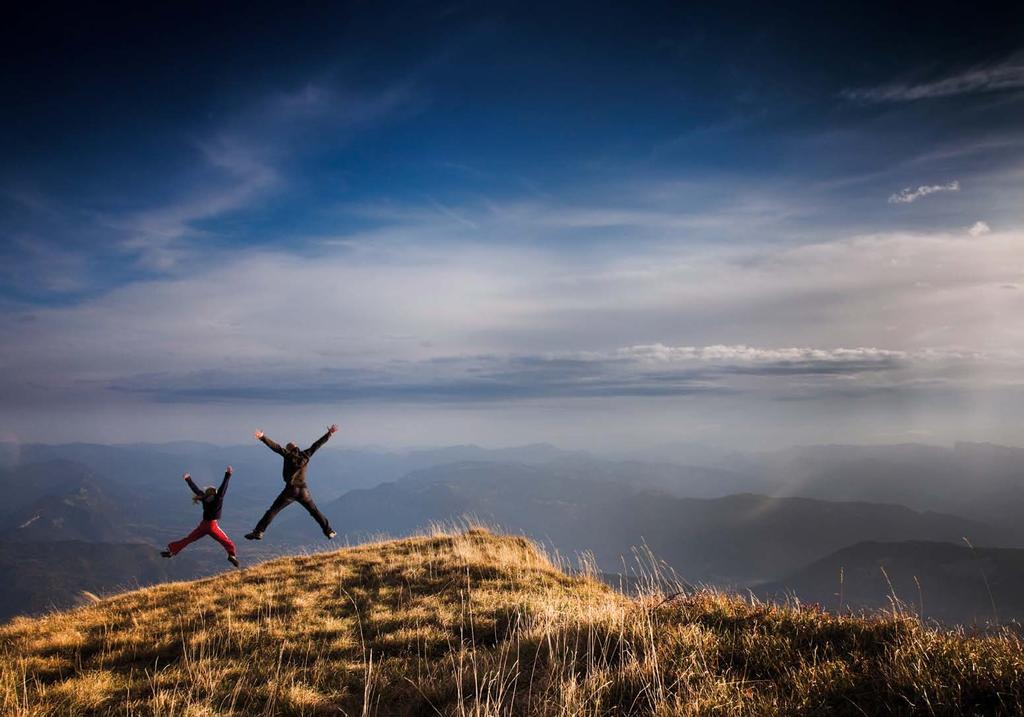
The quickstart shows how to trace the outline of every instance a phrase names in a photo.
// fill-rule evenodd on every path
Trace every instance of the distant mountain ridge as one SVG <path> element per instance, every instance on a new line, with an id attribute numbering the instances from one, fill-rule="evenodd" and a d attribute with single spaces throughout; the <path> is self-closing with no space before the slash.
<path id="1" fill-rule="evenodd" d="M 1024 547 L 1024 474 L 1024 450 L 966 442 L 949 448 L 911 444 L 884 446 L 805 446 L 758 454 L 686 450 L 687 457 L 711 465 L 667 463 L 663 451 L 656 460 L 606 458 L 544 444 L 492 449 L 469 445 L 399 451 L 351 448 L 332 441 L 319 453 L 310 469 L 310 486 L 317 501 L 344 537 L 410 533 L 429 523 L 470 515 L 534 537 L 563 552 L 593 551 L 605 572 L 629 571 L 633 548 L 646 546 L 691 581 L 733 586 L 777 581 L 838 550 L 863 541 L 941 541 L 957 543 L 966 535 L 978 546 Z M 28 543 L 64 541 L 144 542 L 156 548 L 189 532 L 199 518 L 180 477 L 188 470 L 200 485 L 216 485 L 227 462 L 235 466 L 235 476 L 221 523 L 247 556 L 268 556 L 329 546 L 301 508 L 286 509 L 258 545 L 241 540 L 281 489 L 279 458 L 257 443 L 224 447 L 186 441 L 163 444 L 97 445 L 0 444 L 0 488 L 7 499 L 0 507 L 0 540 Z M 203 542 L 191 553 L 219 568 L 224 557 Z"/>
<path id="2" fill-rule="evenodd" d="M 639 490 L 614 482 L 568 477 L 546 466 L 518 466 L 506 464 L 466 463 L 421 470 L 400 481 L 346 494 L 323 508 L 343 534 L 355 540 L 378 534 L 403 535 L 412 533 L 433 522 L 442 522 L 469 515 L 514 532 L 522 532 L 566 552 L 592 551 L 603 571 L 622 572 L 624 555 L 629 563 L 631 546 L 647 545 L 657 557 L 669 562 L 686 581 L 722 584 L 748 584 L 785 574 L 844 546 L 869 539 L 892 541 L 918 539 L 956 541 L 969 534 L 981 545 L 996 539 L 992 530 L 980 523 L 949 515 L 916 512 L 902 506 L 853 502 L 831 502 L 800 498 L 777 498 L 747 494 L 711 499 L 678 498 L 662 491 Z M 308 516 L 295 513 L 280 518 L 279 531 L 300 532 L 307 529 Z"/>
<path id="3" fill-rule="evenodd" d="M 1024 624 L 1024 550 L 980 547 L 922 541 L 891 543 L 870 541 L 848 546 L 778 581 L 758 587 L 758 593 L 767 598 L 781 600 L 790 594 L 808 603 L 815 602 L 835 611 L 891 609 L 894 598 L 925 618 L 954 623 L 979 624 L 1014 621 Z"/>
<path id="4" fill-rule="evenodd" d="M 1015 532 L 1017 541 L 1024 541 L 1024 527 L 1017 518 L 1024 509 L 1024 449 L 981 443 L 960 442 L 951 447 L 905 444 L 872 446 L 834 445 L 795 447 L 773 452 L 732 456 L 724 465 L 748 476 L 759 491 L 777 495 L 795 495 L 836 500 L 866 500 L 897 503 L 918 509 L 951 512 L 999 524 Z"/>
<path id="5" fill-rule="evenodd" d="M 98 480 L 87 466 L 69 461 L 57 460 L 39 464 L 31 464 L 14 470 L 0 471 L 0 494 L 7 496 L 5 510 L 0 516 L 0 540 L 24 542 L 71 540 L 110 542 L 126 542 L 133 536 L 125 525 L 124 516 L 129 513 L 133 501 L 121 491 Z"/>
<path id="6" fill-rule="evenodd" d="M 65 609 L 78 604 L 83 590 L 102 595 L 115 591 L 134 588 L 174 580 L 191 579 L 209 573 L 209 569 L 193 556 L 183 555 L 170 561 L 160 557 L 158 550 L 148 545 L 73 541 L 52 541 L 33 543 L 0 541 L 0 574 L 8 578 L 0 582 L 0 622 L 18 614 L 39 613 L 54 609 Z"/>

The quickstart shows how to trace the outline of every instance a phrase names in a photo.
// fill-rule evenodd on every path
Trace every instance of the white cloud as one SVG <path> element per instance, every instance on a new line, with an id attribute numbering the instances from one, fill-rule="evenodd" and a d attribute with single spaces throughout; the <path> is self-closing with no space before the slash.
<path id="1" fill-rule="evenodd" d="M 985 235 L 991 233 L 991 228 L 985 221 L 977 221 L 968 229 L 968 233 L 973 237 L 980 237 Z"/>
<path id="2" fill-rule="evenodd" d="M 991 232 L 983 242 L 966 241 L 963 230 L 948 234 L 887 233 L 798 246 L 699 246 L 665 243 L 632 253 L 583 252 L 447 241 L 444 233 L 456 224 L 434 211 L 436 225 L 410 223 L 364 239 L 356 237 L 307 256 L 252 250 L 218 258 L 192 275 L 137 283 L 73 306 L 36 307 L 31 314 L 0 314 L 0 330 L 19 339 L 0 344 L 0 392 L 6 397 L 0 427 L 28 425 L 19 415 L 68 411 L 88 422 L 92 411 L 114 416 L 116 407 L 140 417 L 165 411 L 171 436 L 196 413 L 222 416 L 223 427 L 210 418 L 205 428 L 235 436 L 244 421 L 270 411 L 319 421 L 333 410 L 370 412 L 408 402 L 443 413 L 442 405 L 460 404 L 448 418 L 471 432 L 447 440 L 479 439 L 495 421 L 532 440 L 544 438 L 522 426 L 566 427 L 557 420 L 585 401 L 609 401 L 603 412 L 630 409 L 643 427 L 641 403 L 659 398 L 700 407 L 702 419 L 720 421 L 725 432 L 749 415 L 779 424 L 772 401 L 886 400 L 907 391 L 925 403 L 945 391 L 1016 385 L 1024 345 L 1024 296 L 1001 288 L 1024 281 L 1020 232 Z M 394 424 L 415 437 L 408 413 L 394 408 L 377 428 L 364 427 L 367 440 L 382 440 Z M 557 403 L 532 413 L 511 404 L 546 401 Z M 469 425 L 457 416 L 484 410 L 493 412 Z M 528 422 L 518 428 L 502 422 L 513 414 Z M 124 436 L 143 436 L 129 421 Z"/>
<path id="3" fill-rule="evenodd" d="M 959 181 L 953 181 L 943 185 L 922 185 L 916 188 L 907 187 L 898 192 L 891 195 L 888 199 L 889 204 L 908 203 L 912 203 L 917 200 L 926 196 L 936 193 L 948 191 L 957 192 L 960 188 Z"/>
<path id="4" fill-rule="evenodd" d="M 1024 350 L 1024 316 L 1016 294 L 998 288 L 1022 281 L 1019 235 L 993 232 L 983 244 L 963 241 L 962 234 L 883 234 L 795 247 L 761 248 L 666 248 L 635 256 L 568 256 L 534 248 L 432 244 L 410 235 L 406 244 L 384 241 L 369 246 L 332 248 L 310 258 L 263 252 L 241 254 L 191 277 L 138 283 L 73 307 L 37 308 L 27 324 L 12 314 L 0 318 L 0 328 L 20 340 L 3 344 L 0 357 L 6 388 L 38 384 L 73 393 L 145 375 L 147 385 L 172 384 L 210 372 L 236 371 L 250 381 L 303 378 L 314 386 L 326 370 L 370 371 L 402 361 L 429 370 L 430 362 L 475 355 L 586 358 L 591 351 L 601 361 L 767 364 L 893 364 L 920 357 L 922 352 Z M 614 345 L 630 347 L 602 354 Z"/>
<path id="5" fill-rule="evenodd" d="M 627 356 L 640 360 L 662 362 L 695 361 L 713 363 L 738 362 L 755 364 L 772 363 L 783 363 L 871 361 L 881 361 L 902 360 L 908 357 L 907 352 L 886 350 L 871 347 L 824 349 L 805 347 L 773 348 L 762 348 L 743 345 L 683 346 L 667 346 L 661 343 L 628 347 L 617 350 L 616 356 Z"/>
<path id="6" fill-rule="evenodd" d="M 1024 58 L 1018 54 L 997 64 L 971 68 L 954 74 L 923 82 L 897 82 L 871 88 L 847 90 L 842 93 L 848 99 L 871 102 L 902 102 L 984 92 L 988 92 L 1018 90 L 1024 88 Z"/>
<path id="7" fill-rule="evenodd" d="M 198 183 L 204 185 L 201 190 L 154 208 L 104 219 L 105 224 L 126 233 L 128 238 L 121 243 L 122 249 L 139 254 L 141 264 L 147 268 L 162 271 L 171 270 L 178 262 L 181 240 L 201 234 L 195 224 L 245 207 L 280 183 L 281 178 L 272 166 L 257 152 L 242 145 L 235 139 L 225 137 L 217 141 L 203 144 L 200 148 L 210 170 L 216 175 Z"/>

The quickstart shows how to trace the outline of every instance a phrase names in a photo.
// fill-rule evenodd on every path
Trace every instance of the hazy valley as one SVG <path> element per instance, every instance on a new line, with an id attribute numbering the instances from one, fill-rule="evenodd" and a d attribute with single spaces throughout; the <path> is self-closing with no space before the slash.
<path id="1" fill-rule="evenodd" d="M 465 446 L 404 452 L 330 448 L 319 453 L 310 469 L 313 494 L 345 542 L 360 542 L 380 535 L 412 535 L 430 524 L 475 521 L 529 536 L 564 556 L 591 555 L 602 573 L 630 575 L 652 554 L 685 583 L 799 598 L 837 610 L 887 607 L 893 594 L 912 605 L 925 604 L 925 617 L 968 623 L 1018 618 L 1024 587 L 1010 576 L 1021 555 L 1021 535 L 1012 517 L 1021 489 L 1024 450 L 963 444 L 947 449 L 918 445 L 869 447 L 826 446 L 790 449 L 773 454 L 722 454 L 702 465 L 607 458 L 540 445 L 494 450 Z M 215 483 L 227 462 L 236 469 L 221 525 L 238 543 L 245 563 L 287 554 L 328 548 L 305 512 L 296 505 L 282 513 L 260 543 L 241 539 L 281 488 L 277 461 L 260 445 L 228 447 L 182 443 L 162 445 L 103 446 L 86 444 L 3 446 L 0 490 L 11 497 L 0 514 L 0 556 L 11 579 L 0 591 L 0 616 L 74 605 L 83 590 L 97 592 L 219 572 L 227 567 L 220 547 L 204 540 L 170 562 L 155 558 L 159 548 L 189 531 L 199 517 L 179 476 L 188 469 L 200 484 Z M 942 568 L 951 560 L 935 558 L 939 549 L 955 555 L 959 570 Z M 970 495 L 956 496 L 960 479 L 970 479 Z M 841 571 L 847 587 L 841 602 L 838 596 Z M 888 553 L 866 548 L 885 544 Z"/>

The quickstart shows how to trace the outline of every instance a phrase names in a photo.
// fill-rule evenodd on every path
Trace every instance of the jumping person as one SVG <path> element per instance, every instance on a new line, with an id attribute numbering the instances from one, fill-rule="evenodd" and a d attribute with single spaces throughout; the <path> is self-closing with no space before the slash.
<path id="1" fill-rule="evenodd" d="M 256 431 L 253 436 L 283 457 L 282 477 L 286 485 L 252 531 L 243 537 L 250 540 L 260 540 L 270 523 L 281 510 L 293 502 L 299 502 L 316 521 L 327 538 L 332 540 L 337 533 L 331 528 L 327 518 L 321 513 L 314 502 L 306 484 L 306 471 L 310 457 L 338 430 L 337 425 L 332 424 L 324 435 L 305 450 L 300 450 L 295 442 L 289 442 L 284 448 L 265 436 L 263 431 Z"/>
<path id="2" fill-rule="evenodd" d="M 240 564 L 236 556 L 236 546 L 219 526 L 217 522 L 220 518 L 225 494 L 233 471 L 230 465 L 226 469 L 221 486 L 216 489 L 211 486 L 201 490 L 193 481 L 189 473 L 185 473 L 183 477 L 194 494 L 193 503 L 202 503 L 203 511 L 203 519 L 189 535 L 168 545 L 168 549 L 160 553 L 164 558 L 171 558 L 191 543 L 206 535 L 210 536 L 224 547 L 228 554 L 228 561 L 238 568 Z"/>

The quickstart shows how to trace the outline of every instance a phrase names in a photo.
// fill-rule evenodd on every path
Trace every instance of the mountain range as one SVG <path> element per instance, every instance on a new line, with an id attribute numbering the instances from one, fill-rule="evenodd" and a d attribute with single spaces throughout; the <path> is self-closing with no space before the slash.
<path id="1" fill-rule="evenodd" d="M 844 604 L 826 600 L 838 565 L 851 576 L 875 565 L 863 545 L 904 545 L 905 556 L 891 563 L 890 578 L 906 594 L 904 580 L 936 575 L 935 552 L 906 546 L 924 544 L 964 547 L 963 537 L 979 548 L 1004 548 L 998 564 L 1011 567 L 1024 536 L 1015 513 L 1021 505 L 1023 450 L 985 444 L 799 447 L 759 454 L 686 450 L 706 465 L 672 463 L 663 451 L 651 459 L 602 457 L 540 444 L 506 449 L 459 446 L 398 452 L 327 445 L 310 465 L 309 483 L 316 499 L 346 542 L 360 541 L 371 535 L 411 535 L 430 523 L 473 519 L 532 537 L 565 556 L 588 553 L 602 572 L 629 574 L 643 561 L 662 561 L 664 569 L 689 582 L 758 590 L 763 586 L 842 609 L 885 607 L 889 593 L 873 582 L 862 597 L 852 586 Z M 66 572 L 97 554 L 92 544 L 123 545 L 150 552 L 145 557 L 123 558 L 124 572 L 92 584 L 98 591 L 143 573 L 160 547 L 188 532 L 200 518 L 180 475 L 189 470 L 200 485 L 217 484 L 227 463 L 236 468 L 221 524 L 239 544 L 244 562 L 329 547 L 301 507 L 284 510 L 259 544 L 241 540 L 281 488 L 279 459 L 258 443 L 224 448 L 200 443 L 112 445 L 0 445 L 0 487 L 7 499 L 0 510 L 0 543 L 24 545 L 25 570 L 18 566 L 18 551 L 9 551 L 6 566 L 14 581 L 0 589 L 0 601 L 16 612 L 45 609 L 28 597 L 49 570 Z M 975 575 L 948 570 L 935 589 L 956 599 L 926 602 L 936 620 L 974 622 L 984 616 L 975 597 Z M 173 561 L 195 560 L 190 575 L 209 574 L 225 567 L 222 549 L 203 540 Z M 62 558 L 44 562 L 32 556 L 42 543 L 62 543 Z M 1024 591 L 1010 580 L 996 604 L 1024 603 Z M 65 605 L 76 593 L 73 570 L 66 589 L 55 588 Z"/>
<path id="2" fill-rule="evenodd" d="M 784 600 L 793 594 L 808 603 L 816 603 L 841 612 L 886 610 L 898 606 L 913 612 L 928 620 L 973 624 L 1024 622 L 1024 550 L 974 547 L 941 542 L 913 541 L 892 543 L 871 541 L 854 544 L 810 564 L 774 583 L 759 586 L 757 593 L 767 599 Z"/>
<path id="3" fill-rule="evenodd" d="M 546 467 L 474 462 L 435 467 L 415 472 L 399 481 L 348 493 L 323 508 L 348 539 L 359 541 L 376 534 L 409 535 L 429 524 L 451 522 L 465 516 L 537 539 L 552 548 L 569 554 L 592 552 L 599 568 L 610 573 L 634 568 L 631 547 L 644 546 L 688 582 L 742 587 L 786 574 L 839 548 L 865 540 L 925 540 L 956 541 L 967 535 L 981 545 L 996 542 L 996 533 L 983 523 L 951 515 L 914 511 L 903 506 L 860 502 L 839 502 L 742 494 L 712 499 L 676 497 L 664 491 L 638 489 L 612 481 L 568 477 Z M 277 528 L 292 540 L 308 527 L 309 518 L 299 511 L 282 517 Z"/>

